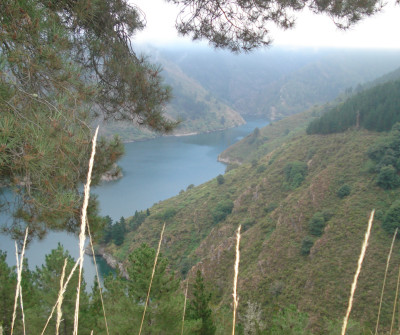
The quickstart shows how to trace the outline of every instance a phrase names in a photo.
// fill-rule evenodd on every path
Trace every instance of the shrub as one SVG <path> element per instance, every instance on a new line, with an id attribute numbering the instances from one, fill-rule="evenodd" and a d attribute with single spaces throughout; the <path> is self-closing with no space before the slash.
<path id="1" fill-rule="evenodd" d="M 156 219 L 166 221 L 172 218 L 176 215 L 177 211 L 175 208 L 174 208 L 171 207 L 166 209 L 160 213 L 159 212 L 156 216 L 155 215 Z"/>
<path id="2" fill-rule="evenodd" d="M 265 164 L 261 164 L 257 169 L 257 171 L 256 169 L 257 173 L 261 173 L 265 171 L 267 168 Z"/>
<path id="3" fill-rule="evenodd" d="M 256 222 L 254 218 L 247 218 L 241 223 L 242 229 L 243 232 L 247 230 L 255 224 Z"/>
<path id="4" fill-rule="evenodd" d="M 384 214 L 382 210 L 380 209 L 379 209 L 375 211 L 374 219 L 379 220 L 383 220 L 384 218 Z"/>
<path id="5" fill-rule="evenodd" d="M 239 167 L 240 166 L 236 163 L 231 163 L 229 164 L 228 164 L 225 170 L 225 172 L 228 172 L 235 169 Z"/>
<path id="6" fill-rule="evenodd" d="M 382 228 L 388 233 L 392 235 L 393 235 L 396 229 L 396 228 L 400 228 L 400 200 L 396 200 L 390 207 L 386 213 L 382 224 Z"/>
<path id="7" fill-rule="evenodd" d="M 294 189 L 300 186 L 300 185 L 303 181 L 304 180 L 307 173 L 307 164 L 303 162 L 297 161 L 293 161 L 295 162 L 290 162 L 285 165 L 284 169 L 285 179 L 291 189 Z"/>
<path id="8" fill-rule="evenodd" d="M 390 166 L 384 166 L 381 168 L 376 181 L 377 185 L 386 190 L 389 189 L 393 189 L 397 188 L 400 184 L 400 178 L 397 174 L 396 170 L 393 166 L 389 165 Z"/>
<path id="9" fill-rule="evenodd" d="M 269 203 L 264 209 L 264 212 L 267 213 L 269 213 L 275 210 L 278 206 L 278 204 L 274 202 Z"/>
<path id="10" fill-rule="evenodd" d="M 343 198 L 349 195 L 350 195 L 351 191 L 351 187 L 347 184 L 343 184 L 337 191 L 337 195 L 339 198 Z"/>
<path id="11" fill-rule="evenodd" d="M 316 212 L 310 220 L 309 223 L 309 231 L 311 235 L 316 236 L 321 236 L 325 227 L 325 219 L 322 213 L 320 212 Z"/>
<path id="12" fill-rule="evenodd" d="M 219 202 L 216 206 L 211 212 L 212 215 L 215 223 L 222 221 L 231 213 L 234 206 L 233 202 L 231 200 L 227 199 Z"/>
<path id="13" fill-rule="evenodd" d="M 216 179 L 217 179 L 218 184 L 220 185 L 224 184 L 225 180 L 223 175 L 219 174 Z"/>
<path id="14" fill-rule="evenodd" d="M 382 187 L 386 189 L 393 189 L 397 188 L 400 184 L 400 178 L 398 174 L 396 169 L 391 165 L 387 166 L 383 166 L 380 170 L 377 179 L 377 184 Z"/>
<path id="15" fill-rule="evenodd" d="M 301 254 L 304 255 L 308 255 L 310 254 L 310 250 L 312 247 L 314 243 L 314 242 L 312 238 L 313 237 L 307 236 L 302 240 L 301 250 Z"/>

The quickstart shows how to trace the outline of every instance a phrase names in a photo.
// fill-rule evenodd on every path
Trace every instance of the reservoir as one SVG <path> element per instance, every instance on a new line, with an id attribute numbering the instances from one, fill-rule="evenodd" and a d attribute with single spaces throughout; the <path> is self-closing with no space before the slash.
<path id="1" fill-rule="evenodd" d="M 114 221 L 119 220 L 122 216 L 126 218 L 134 214 L 136 210 L 145 210 L 160 201 L 176 195 L 190 184 L 199 185 L 219 175 L 224 173 L 226 166 L 217 161 L 218 154 L 228 147 L 253 131 L 256 127 L 260 128 L 268 124 L 268 120 L 250 119 L 246 124 L 235 128 L 204 134 L 185 136 L 174 136 L 162 137 L 147 141 L 127 143 L 125 145 L 125 154 L 119 163 L 123 171 L 124 177 L 116 181 L 105 183 L 93 189 L 92 193 L 97 195 L 100 205 L 100 214 L 110 216 Z M 29 268 L 32 269 L 44 263 L 46 255 L 60 243 L 64 246 L 75 260 L 78 256 L 78 237 L 62 232 L 51 232 L 41 241 L 33 241 L 26 252 Z M 15 265 L 15 251 L 14 242 L 6 236 L 0 234 L 0 250 L 6 251 L 8 264 Z M 85 279 L 90 288 L 95 277 L 95 270 L 93 261 L 90 256 L 85 255 L 84 263 Z M 100 271 L 103 276 L 110 270 L 102 259 L 98 259 Z M 3 214 L 0 219 L 7 219 Z"/>

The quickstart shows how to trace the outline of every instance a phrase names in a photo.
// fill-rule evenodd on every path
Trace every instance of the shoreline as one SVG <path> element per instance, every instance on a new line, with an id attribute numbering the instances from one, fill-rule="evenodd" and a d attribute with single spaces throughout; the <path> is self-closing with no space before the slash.
<path id="1" fill-rule="evenodd" d="M 135 140 L 131 140 L 121 141 L 124 143 L 130 143 L 147 141 L 152 140 L 159 138 L 166 137 L 179 137 L 192 136 L 196 135 L 212 133 L 226 130 L 242 126 L 248 123 L 247 122 L 246 120 L 245 123 L 244 123 L 229 127 L 206 131 L 193 132 L 185 133 L 170 134 L 160 135 L 152 137 L 141 139 Z"/>

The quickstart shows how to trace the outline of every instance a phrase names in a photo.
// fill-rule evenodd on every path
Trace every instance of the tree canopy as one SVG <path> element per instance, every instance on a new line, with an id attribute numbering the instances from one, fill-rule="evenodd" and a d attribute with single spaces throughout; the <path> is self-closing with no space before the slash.
<path id="1" fill-rule="evenodd" d="M 133 34 L 144 27 L 140 12 L 123 0 L 59 0 L 55 1 L 27 0 L 5 0 L 0 2 L 0 185 L 13 190 L 13 196 L 7 196 L 1 203 L 3 211 L 10 202 L 14 220 L 1 227 L 16 237 L 20 237 L 26 225 L 30 226 L 31 236 L 43 236 L 48 228 L 75 231 L 80 213 L 81 197 L 78 187 L 85 179 L 93 123 L 100 118 L 105 119 L 126 120 L 164 132 L 170 131 L 176 124 L 162 115 L 164 106 L 170 99 L 170 88 L 164 85 L 160 72 L 160 68 L 149 63 L 146 58 L 137 56 L 131 46 L 130 39 Z M 103 139 L 99 141 L 94 172 L 94 184 L 98 183 L 101 177 L 123 153 L 122 143 L 117 137 L 110 141 Z M 90 221 L 94 227 L 102 222 L 96 217 L 96 205 L 92 198 Z"/>
<path id="2" fill-rule="evenodd" d="M 279 0 L 266 1 L 262 0 L 220 0 L 216 1 L 182 0 L 165 0 L 182 6 L 176 22 L 176 26 L 179 32 L 184 35 L 190 35 L 194 40 L 205 39 L 209 41 L 211 45 L 229 49 L 236 52 L 243 51 L 249 51 L 255 48 L 271 44 L 270 23 L 284 29 L 292 28 L 295 23 L 295 13 L 307 8 L 316 13 L 329 15 L 333 20 L 338 28 L 347 29 L 363 18 L 374 14 L 382 8 L 382 2 L 377 0 L 363 1 L 351 0 L 347 1 L 333 0 L 317 0 L 307 1 L 295 0 L 291 1 Z"/>

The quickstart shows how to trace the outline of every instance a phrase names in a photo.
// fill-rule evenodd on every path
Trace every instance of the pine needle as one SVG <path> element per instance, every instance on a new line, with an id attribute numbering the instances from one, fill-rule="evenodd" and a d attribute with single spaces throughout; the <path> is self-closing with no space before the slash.
<path id="1" fill-rule="evenodd" d="M 60 301 L 57 305 L 57 310 L 56 329 L 56 335 L 60 334 L 59 333 L 59 328 L 61 321 L 62 315 L 62 311 L 61 309 L 63 300 L 63 296 L 64 295 L 60 294 L 63 288 L 63 284 L 65 275 L 65 272 L 67 264 L 67 257 L 64 261 L 64 265 L 63 267 L 61 276 L 60 281 L 60 287 L 59 296 L 61 297 Z"/>
<path id="2" fill-rule="evenodd" d="M 188 288 L 189 278 L 188 276 L 187 282 L 185 293 L 184 306 L 183 310 L 182 325 L 181 335 L 183 335 L 184 329 L 184 325 L 186 309 L 187 298 Z"/>
<path id="3" fill-rule="evenodd" d="M 95 154 L 96 150 L 96 143 L 99 127 L 99 125 L 96 129 L 92 142 L 92 150 L 90 159 L 89 164 L 89 168 L 87 176 L 87 181 L 84 187 L 84 199 L 82 208 L 81 223 L 81 228 L 79 236 L 79 244 L 80 254 L 79 261 L 80 259 L 79 268 L 79 274 L 77 292 L 75 309 L 74 322 L 74 328 L 73 335 L 78 335 L 79 311 L 80 293 L 82 272 L 84 256 L 84 250 L 86 235 L 87 209 L 89 200 L 90 192 L 90 188 L 91 178 L 94 161 Z"/>
<path id="4" fill-rule="evenodd" d="M 103 313 L 105 324 L 107 335 L 109 335 L 109 331 L 108 326 L 106 315 L 104 302 L 103 299 L 102 291 L 99 274 L 97 264 L 93 246 L 92 238 L 88 221 L 87 222 L 87 226 L 90 244 L 93 257 L 93 259 L 96 271 L 96 275 L 99 288 L 99 292 L 102 306 Z"/>
<path id="5" fill-rule="evenodd" d="M 351 290 L 348 307 L 343 323 L 341 335 L 345 335 L 349 317 L 352 308 L 355 290 L 357 285 L 358 278 L 361 271 L 362 264 L 364 259 L 368 242 L 370 235 L 373 220 L 374 216 L 375 210 L 372 210 L 365 235 L 365 237 L 362 246 L 361 251 L 358 262 L 358 266 L 355 274 L 353 282 L 351 286 Z"/>
<path id="6" fill-rule="evenodd" d="M 398 276 L 396 290 L 394 303 L 393 310 L 391 326 L 390 331 L 390 335 L 392 334 L 393 329 L 395 321 L 395 314 L 397 305 L 397 301 L 399 289 L 400 277 L 400 268 L 399 266 L 399 271 Z"/>
<path id="7" fill-rule="evenodd" d="M 18 252 L 18 248 L 16 243 L 15 242 L 16 254 L 17 276 L 17 284 L 15 297 L 13 315 L 11 327 L 11 332 L 10 334 L 12 335 L 16 317 L 16 311 L 18 300 L 19 297 L 22 314 L 23 329 L 24 335 L 25 333 L 25 319 L 23 306 L 22 291 L 21 285 L 22 277 L 23 261 L 25 250 L 28 233 L 28 226 L 26 229 L 24 241 L 21 254 L 21 258 L 19 260 Z"/>
<path id="8" fill-rule="evenodd" d="M 378 331 L 380 316 L 383 299 L 383 297 L 385 286 L 387 275 L 388 270 L 391 257 L 394 244 L 395 240 L 398 230 L 398 228 L 396 228 L 395 233 L 394 233 L 390 249 L 387 260 L 382 289 L 381 293 L 380 302 L 379 306 L 377 319 L 375 331 L 375 335 L 379 334 L 378 333 Z"/>
<path id="9" fill-rule="evenodd" d="M 237 282 L 239 270 L 240 254 L 239 245 L 240 247 L 240 240 L 241 236 L 240 234 L 241 226 L 240 224 L 237 231 L 236 252 L 236 256 L 234 270 L 235 270 L 233 286 L 233 316 L 232 331 L 232 335 L 236 334 L 235 333 L 236 315 L 238 305 L 238 301 L 239 299 L 237 296 Z"/>
<path id="10" fill-rule="evenodd" d="M 158 246 L 157 252 L 155 257 L 153 269 L 148 291 L 144 309 L 141 322 L 139 333 L 139 335 L 141 334 L 144 321 L 148 303 L 151 289 L 152 283 L 154 276 L 155 271 L 160 250 L 162 239 L 165 227 L 165 223 L 164 222 Z"/>

